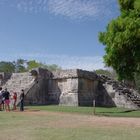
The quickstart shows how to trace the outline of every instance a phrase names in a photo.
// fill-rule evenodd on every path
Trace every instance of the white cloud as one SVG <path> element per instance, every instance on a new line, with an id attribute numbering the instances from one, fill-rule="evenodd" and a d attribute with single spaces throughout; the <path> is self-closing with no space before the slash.
<path id="1" fill-rule="evenodd" d="M 48 0 L 48 4 L 49 12 L 54 14 L 56 15 L 60 15 L 68 17 L 74 19 L 81 19 L 89 17 L 95 18 L 98 17 L 102 18 L 106 16 L 111 16 L 112 14 L 112 8 L 115 7 L 115 1 L 117 0 Z"/>
<path id="2" fill-rule="evenodd" d="M 65 17 L 67 17 L 73 19 L 82 19 L 89 18 L 97 20 L 95 19 L 101 19 L 109 17 L 113 17 L 115 13 L 114 12 L 117 6 L 116 3 L 117 0 L 12 0 L 12 2 L 9 0 L 0 0 L 0 5 L 6 4 L 4 5 L 8 6 L 8 5 L 18 9 L 19 11 L 23 11 L 27 13 L 27 12 L 31 13 L 48 12 L 52 14 L 57 16 L 59 15 Z"/>
<path id="3" fill-rule="evenodd" d="M 61 66 L 62 68 L 67 69 L 75 69 L 79 68 L 77 69 L 92 70 L 97 69 L 104 68 L 103 60 L 101 56 L 95 56 L 91 57 L 87 56 L 80 56 L 82 57 L 76 56 L 60 55 L 49 55 L 51 56 L 47 56 L 46 63 L 53 64 L 57 64 Z"/>
<path id="4" fill-rule="evenodd" d="M 46 11 L 47 7 L 47 0 L 16 0 L 15 4 L 12 5 L 18 9 L 18 10 L 26 12 L 35 13 L 42 12 Z"/>

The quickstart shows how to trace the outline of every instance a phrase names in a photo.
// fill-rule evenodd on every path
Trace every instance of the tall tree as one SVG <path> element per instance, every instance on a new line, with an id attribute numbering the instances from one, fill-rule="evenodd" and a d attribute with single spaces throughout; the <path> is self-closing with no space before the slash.
<path id="1" fill-rule="evenodd" d="M 26 72 L 27 70 L 25 66 L 26 66 L 26 63 L 27 61 L 23 59 L 16 59 L 18 60 L 13 62 L 15 66 L 15 72 Z"/>
<path id="2" fill-rule="evenodd" d="M 38 62 L 34 60 L 31 60 L 27 62 L 27 69 L 30 70 L 34 68 L 38 68 L 39 67 L 47 69 L 50 71 L 60 70 L 62 68 L 58 66 L 59 65 L 53 64 L 49 65 L 41 63 L 42 62 Z"/>
<path id="3" fill-rule="evenodd" d="M 103 75 L 107 76 L 113 79 L 116 79 L 116 72 L 115 71 L 111 69 L 112 70 L 109 70 L 105 69 L 107 70 L 101 69 L 97 69 L 95 72 L 96 74 Z"/>
<path id="4" fill-rule="evenodd" d="M 12 62 L 8 62 L 2 61 L 0 63 L 0 72 L 5 72 L 10 73 L 15 72 L 15 66 Z"/>
<path id="5" fill-rule="evenodd" d="M 44 65 L 45 67 L 46 68 L 51 71 L 61 70 L 62 68 L 59 66 L 55 64 L 50 64 L 52 65 Z"/>
<path id="6" fill-rule="evenodd" d="M 42 67 L 42 63 L 38 62 L 34 60 L 31 60 L 27 62 L 27 69 L 30 70 L 35 68 Z"/>
<path id="7" fill-rule="evenodd" d="M 99 34 L 99 38 L 100 42 L 104 44 L 106 47 L 105 49 L 106 53 L 104 57 L 104 61 L 107 66 L 111 66 L 116 71 L 119 80 L 124 80 L 122 79 L 129 80 L 134 80 L 134 77 L 135 73 L 139 73 L 140 71 L 140 6 L 138 6 L 138 4 L 140 5 L 140 1 L 138 0 L 119 0 L 120 10 L 121 13 L 120 16 L 110 22 L 107 27 L 105 32 L 100 32 Z"/>

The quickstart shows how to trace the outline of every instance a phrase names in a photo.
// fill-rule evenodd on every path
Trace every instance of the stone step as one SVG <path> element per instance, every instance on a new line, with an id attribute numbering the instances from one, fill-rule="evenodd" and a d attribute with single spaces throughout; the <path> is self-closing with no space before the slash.
<path id="1" fill-rule="evenodd" d="M 33 77 L 29 74 L 31 73 L 13 73 L 11 77 L 12 78 L 8 80 L 3 87 L 3 88 L 7 88 L 9 91 L 13 91 L 20 92 L 21 89 L 25 89 L 29 87 L 30 85 L 30 83 L 31 85 L 33 81 Z"/>
<path id="2" fill-rule="evenodd" d="M 131 101 L 133 102 L 133 103 L 140 107 L 140 99 L 136 99 Z"/>

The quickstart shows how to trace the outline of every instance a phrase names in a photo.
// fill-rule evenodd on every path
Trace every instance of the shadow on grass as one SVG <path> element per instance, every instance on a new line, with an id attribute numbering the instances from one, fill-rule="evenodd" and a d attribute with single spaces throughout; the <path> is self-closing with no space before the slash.
<path id="1" fill-rule="evenodd" d="M 42 110 L 36 109 L 32 109 L 25 107 L 27 108 L 24 108 L 25 111 L 32 112 L 37 112 Z"/>
<path id="2" fill-rule="evenodd" d="M 115 112 L 108 111 L 104 112 L 106 111 L 98 112 L 96 112 L 95 115 L 100 116 L 114 117 L 136 117 L 134 114 L 133 116 L 133 112 L 137 111 L 139 110 L 125 110 L 123 111 L 115 111 L 117 112 L 113 111 Z M 132 114 L 128 114 L 131 113 L 132 112 Z M 140 115 L 137 116 L 138 118 L 139 116 Z"/>
<path id="3" fill-rule="evenodd" d="M 100 114 L 101 113 L 101 114 L 104 113 L 102 114 L 107 113 L 113 114 L 116 113 L 114 114 L 119 113 L 127 113 L 136 111 L 138 110 L 124 110 L 126 111 L 113 112 L 107 111 L 103 112 L 96 112 Z"/>

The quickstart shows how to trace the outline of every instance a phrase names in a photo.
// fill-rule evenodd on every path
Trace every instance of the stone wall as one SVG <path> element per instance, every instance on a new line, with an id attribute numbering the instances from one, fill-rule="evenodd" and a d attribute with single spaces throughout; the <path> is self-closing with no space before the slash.
<path id="1" fill-rule="evenodd" d="M 93 100 L 97 89 L 98 81 L 97 82 L 98 77 L 95 73 L 81 70 L 76 69 L 74 70 L 64 70 L 53 72 L 53 78 L 49 80 L 49 90 L 48 95 L 49 93 L 49 99 L 48 99 L 50 103 L 54 103 L 62 105 L 77 106 L 90 106 L 93 104 Z"/>
<path id="2" fill-rule="evenodd" d="M 48 87 L 49 85 L 48 89 L 49 87 L 48 94 L 48 102 L 51 104 L 55 104 L 68 105 L 72 105 L 77 106 L 78 104 L 78 79 L 76 78 L 70 79 L 72 78 L 66 78 L 62 79 L 58 78 L 60 79 L 53 79 L 49 80 L 49 83 Z"/>
<path id="3" fill-rule="evenodd" d="M 79 82 L 78 87 L 79 85 L 78 90 L 78 98 L 79 106 L 91 106 L 93 105 L 93 101 L 95 98 L 97 91 L 98 81 L 94 80 L 96 81 L 90 80 L 92 79 L 79 78 L 78 81 Z"/>
<path id="4" fill-rule="evenodd" d="M 1 72 L 0 75 L 0 86 L 2 86 L 11 78 L 12 74 L 13 73 L 9 73 Z"/>
<path id="5" fill-rule="evenodd" d="M 111 107 L 115 106 L 119 107 L 130 108 L 135 109 L 139 107 L 135 104 L 123 94 L 121 94 L 115 89 L 114 85 L 120 87 L 119 83 L 118 83 L 114 81 L 112 83 L 114 84 L 111 84 L 110 79 L 104 78 L 98 75 L 97 75 L 93 72 L 85 71 L 77 69 L 75 70 L 64 70 L 52 72 L 52 73 L 46 70 L 42 69 L 38 69 L 37 72 L 38 73 L 37 80 L 38 82 L 34 87 L 30 89 L 29 93 L 27 94 L 28 104 L 30 99 L 30 104 L 55 104 L 73 106 L 92 106 L 93 104 L 93 100 L 95 100 L 97 106 L 102 106 Z"/>
<path id="6" fill-rule="evenodd" d="M 2 84 L 3 89 L 6 88 L 9 90 L 7 91 L 13 92 L 17 92 L 18 95 L 18 97 L 21 91 L 21 89 L 28 89 L 30 86 L 34 81 L 34 80 L 30 73 L 28 72 L 24 72 L 26 73 L 12 73 L 9 79 L 8 78 L 6 82 L 3 86 Z"/>
<path id="7" fill-rule="evenodd" d="M 32 85 L 31 84 L 30 88 L 27 88 L 26 93 L 25 100 L 25 104 L 28 105 L 42 105 L 49 104 L 49 94 L 48 94 L 50 87 L 49 88 L 49 83 L 52 78 L 52 73 L 46 69 L 38 68 L 36 69 L 35 69 L 30 72 L 32 76 L 33 78 L 34 76 L 34 81 Z"/>
<path id="8" fill-rule="evenodd" d="M 135 90 L 130 88 L 126 85 L 117 81 L 111 79 L 105 76 L 101 75 L 100 77 L 99 75 L 99 83 L 98 88 L 99 90 L 97 94 L 97 99 L 98 105 L 105 106 L 110 106 L 108 107 L 115 106 L 123 108 L 138 109 L 140 106 L 140 94 Z"/>
<path id="9" fill-rule="evenodd" d="M 48 80 L 40 78 L 36 81 L 34 81 L 34 83 L 30 86 L 31 87 L 27 89 L 27 91 L 25 90 L 26 95 L 25 98 L 25 104 L 28 105 L 44 105 L 48 103 L 47 100 L 48 100 L 48 96 L 47 92 L 48 94 L 48 90 L 47 86 L 48 88 L 48 84 L 47 82 Z"/>
<path id="10" fill-rule="evenodd" d="M 93 72 L 85 71 L 77 69 L 73 70 L 63 70 L 52 72 L 49 71 L 45 69 L 39 68 L 38 69 L 32 70 L 31 73 L 33 77 L 31 77 L 29 73 L 19 73 L 12 74 L 11 78 L 2 86 L 5 87 L 9 87 L 7 88 L 15 91 L 16 89 L 19 93 L 19 90 L 24 89 L 26 94 L 25 99 L 25 103 L 28 104 L 55 104 L 73 106 L 92 106 L 93 104 L 93 100 L 97 101 L 96 102 L 96 106 L 104 106 L 111 107 L 115 106 L 120 107 L 136 109 L 140 106 L 140 96 L 135 91 L 131 92 L 128 88 L 121 84 L 106 77 L 97 75 Z"/>
<path id="11" fill-rule="evenodd" d="M 49 103 L 53 103 L 62 105 L 77 106 L 78 106 L 78 79 L 77 70 L 64 70 L 62 71 L 57 71 L 52 73 L 53 76 L 52 79 L 49 80 L 49 92 L 48 90 L 49 99 L 48 97 Z"/>

